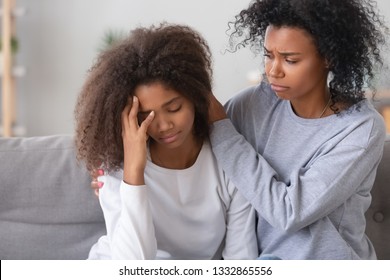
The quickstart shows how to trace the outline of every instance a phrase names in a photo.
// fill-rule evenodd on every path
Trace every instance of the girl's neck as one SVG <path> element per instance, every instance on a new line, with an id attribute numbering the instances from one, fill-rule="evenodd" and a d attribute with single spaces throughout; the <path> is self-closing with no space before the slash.
<path id="1" fill-rule="evenodd" d="M 203 141 L 194 137 L 192 141 L 186 145 L 182 145 L 179 147 L 170 149 L 165 147 L 162 145 L 157 145 L 155 141 L 151 141 L 149 147 L 151 159 L 153 163 L 161 167 L 172 169 L 185 169 L 191 167 L 196 161 L 202 147 Z"/>

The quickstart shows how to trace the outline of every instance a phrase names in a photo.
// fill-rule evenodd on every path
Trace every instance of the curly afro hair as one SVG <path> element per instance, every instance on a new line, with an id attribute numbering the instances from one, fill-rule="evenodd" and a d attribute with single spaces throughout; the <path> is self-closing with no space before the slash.
<path id="1" fill-rule="evenodd" d="M 319 52 L 329 63 L 330 75 L 329 87 L 333 104 L 339 102 L 348 106 L 355 104 L 365 98 L 365 86 L 375 91 L 372 81 L 377 67 L 384 65 L 380 53 L 380 47 L 386 43 L 387 28 L 384 23 L 383 18 L 378 15 L 376 2 L 368 0 L 254 0 L 247 9 L 241 11 L 235 18 L 230 36 L 230 45 L 235 50 L 241 47 L 248 46 L 258 52 L 263 44 L 266 30 L 269 25 L 280 27 L 296 27 L 304 29 L 312 36 Z"/>
<path id="2" fill-rule="evenodd" d="M 100 54 L 88 74 L 89 74 L 78 98 L 75 110 L 76 129 L 75 134 L 75 140 L 78 160 L 83 161 L 89 171 L 102 167 L 109 171 L 121 169 L 124 158 L 121 125 L 121 113 L 128 102 L 129 96 L 133 96 L 135 88 L 139 85 L 159 82 L 183 95 L 194 104 L 195 110 L 194 135 L 202 139 L 208 138 L 209 128 L 208 116 L 209 100 L 212 88 L 212 64 L 210 50 L 206 42 L 199 33 L 187 26 L 163 23 L 157 26 L 153 25 L 148 28 L 140 27 L 132 30 L 127 38 Z"/>

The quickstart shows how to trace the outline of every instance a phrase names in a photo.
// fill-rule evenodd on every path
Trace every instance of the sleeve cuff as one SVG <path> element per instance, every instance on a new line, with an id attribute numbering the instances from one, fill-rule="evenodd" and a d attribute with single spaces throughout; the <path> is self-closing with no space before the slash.
<path id="1" fill-rule="evenodd" d="M 122 180 L 121 185 L 121 186 L 132 187 L 138 187 L 139 188 L 146 187 L 146 185 L 134 185 L 128 184 Z"/>

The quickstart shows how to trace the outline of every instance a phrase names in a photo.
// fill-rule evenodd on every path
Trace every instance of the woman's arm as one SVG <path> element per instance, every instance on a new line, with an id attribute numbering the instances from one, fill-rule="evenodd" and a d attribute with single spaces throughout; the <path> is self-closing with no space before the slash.
<path id="1" fill-rule="evenodd" d="M 214 124 L 211 136 L 213 150 L 219 163 L 237 187 L 250 202 L 264 219 L 274 226 L 289 231 L 296 231 L 324 217 L 347 201 L 353 194 L 360 195 L 362 200 L 369 191 L 358 193 L 357 187 L 364 182 L 368 187 L 374 179 L 375 170 L 379 162 L 383 143 L 382 133 L 373 136 L 367 148 L 351 145 L 339 145 L 326 154 L 321 156 L 309 167 L 303 167 L 295 174 L 291 174 L 289 185 L 280 181 L 277 173 L 259 153 L 248 143 L 244 137 L 237 132 L 230 120 L 226 119 Z"/>

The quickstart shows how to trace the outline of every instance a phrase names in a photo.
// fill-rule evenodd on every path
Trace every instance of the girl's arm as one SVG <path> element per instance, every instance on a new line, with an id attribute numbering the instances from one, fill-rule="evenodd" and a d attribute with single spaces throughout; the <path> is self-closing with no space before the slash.
<path id="1" fill-rule="evenodd" d="M 123 179 L 127 184 L 135 186 L 145 184 L 144 177 L 144 172 L 146 164 L 147 144 L 148 137 L 147 130 L 154 117 L 154 113 L 153 110 L 139 126 L 137 115 L 138 113 L 139 103 L 138 98 L 134 96 L 132 100 L 124 109 L 122 113 L 122 136 L 124 152 L 124 168 Z"/>
<path id="2" fill-rule="evenodd" d="M 231 182 L 227 180 L 231 195 L 231 200 L 227 210 L 226 225 L 227 231 L 226 229 L 225 247 L 222 254 L 224 259 L 255 259 L 259 256 L 256 234 L 256 217 L 255 210 L 234 186 Z"/>
<path id="3" fill-rule="evenodd" d="M 157 252 L 157 246 L 151 211 L 149 206 L 148 191 L 147 186 L 131 186 L 122 181 L 118 178 L 108 175 L 99 177 L 100 181 L 104 182 L 104 187 L 100 189 L 100 193 L 99 198 L 106 222 L 107 234 L 111 250 L 111 255 L 112 259 L 132 259 L 136 260 L 147 259 L 155 259 Z"/>
<path id="4" fill-rule="evenodd" d="M 104 186 L 100 191 L 100 200 L 106 222 L 107 233 L 110 244 L 112 259 L 155 259 L 157 250 L 157 246 L 151 211 L 149 206 L 149 202 L 147 188 L 144 184 L 144 171 L 146 164 L 146 155 L 147 129 L 153 119 L 153 111 L 139 126 L 137 116 L 139 104 L 137 97 L 133 97 L 133 99 L 124 109 L 122 113 L 122 133 L 124 153 L 123 181 L 112 176 L 106 176 L 105 181 L 103 177 Z"/>

